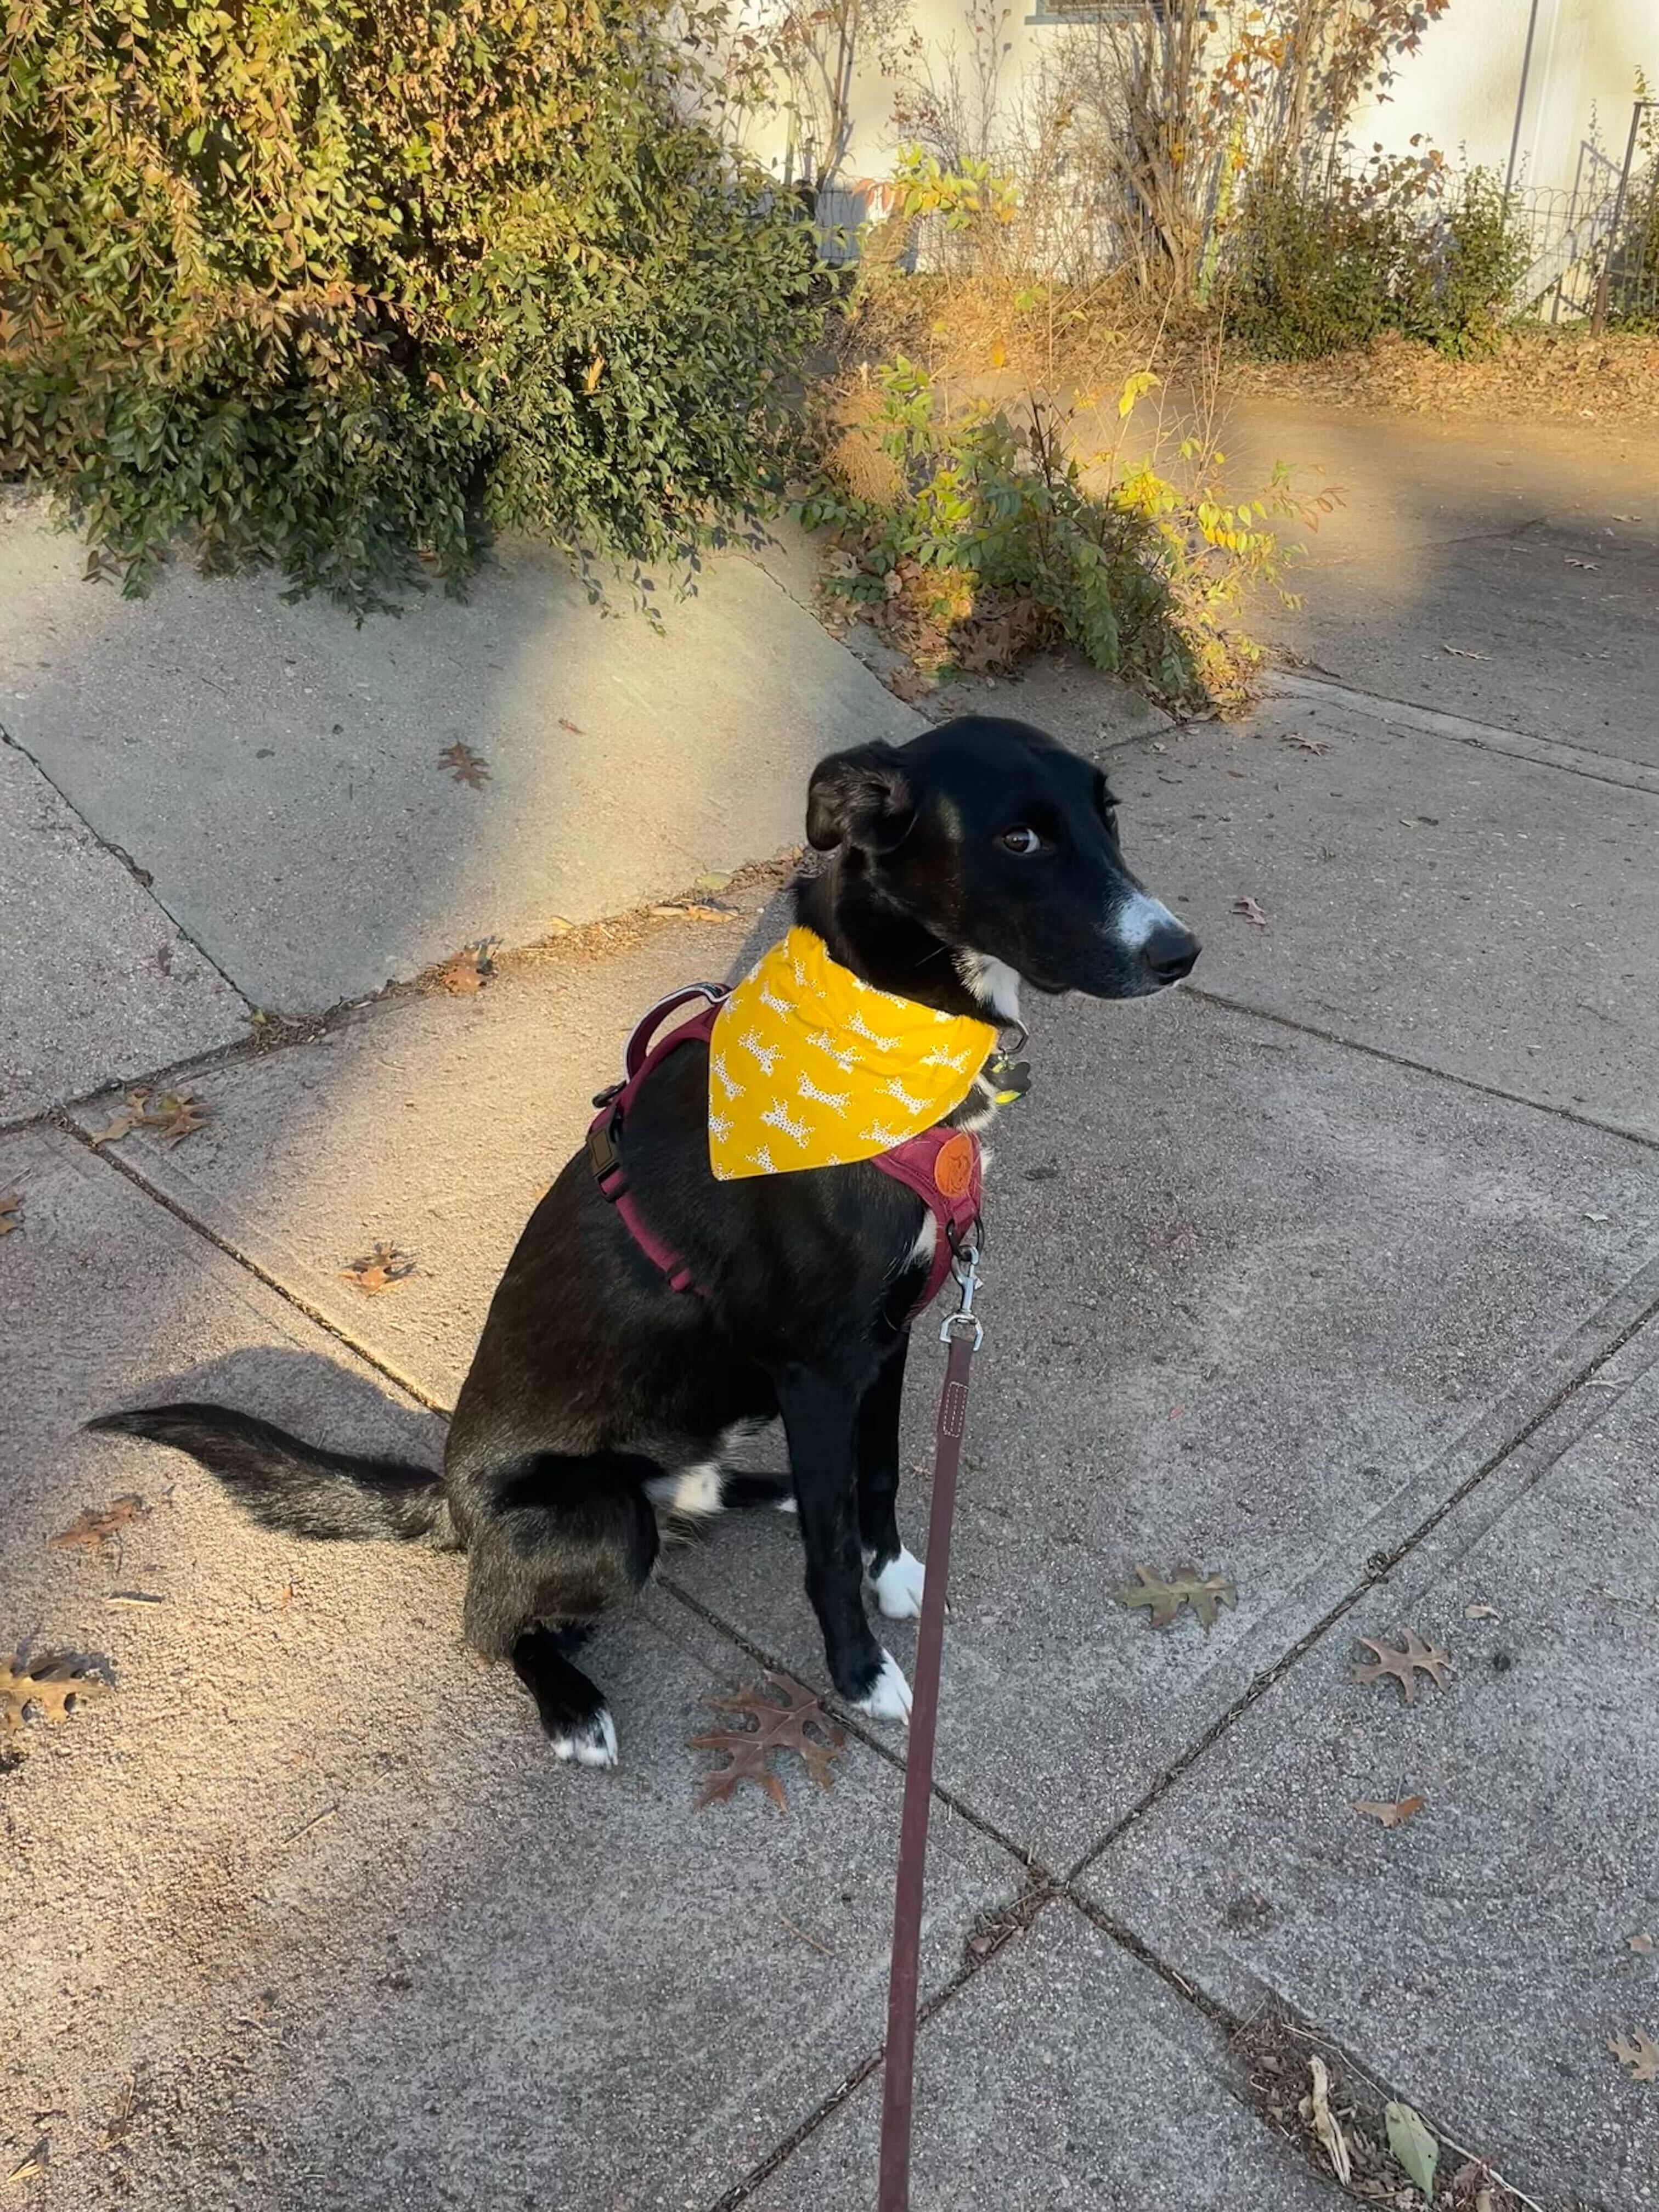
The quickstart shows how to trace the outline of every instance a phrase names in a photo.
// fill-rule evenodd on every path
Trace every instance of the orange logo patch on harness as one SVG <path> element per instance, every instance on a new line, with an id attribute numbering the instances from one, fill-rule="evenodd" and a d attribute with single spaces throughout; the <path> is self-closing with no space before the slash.
<path id="1" fill-rule="evenodd" d="M 939 1148 L 934 1161 L 933 1176 L 937 1188 L 946 1198 L 956 1199 L 964 1195 L 970 1188 L 975 1159 L 975 1146 L 973 1137 L 960 1132 L 951 1136 Z"/>

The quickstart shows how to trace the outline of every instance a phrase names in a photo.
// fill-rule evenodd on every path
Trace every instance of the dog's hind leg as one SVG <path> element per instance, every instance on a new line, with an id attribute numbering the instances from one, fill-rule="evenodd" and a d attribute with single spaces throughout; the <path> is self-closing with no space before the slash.
<path id="1" fill-rule="evenodd" d="M 585 1626 L 556 1629 L 538 1624 L 521 1632 L 510 1652 L 514 1671 L 534 1698 L 541 1723 L 557 1757 L 581 1765 L 605 1767 L 615 1766 L 618 1755 L 616 1728 L 600 1689 L 569 1660 L 591 1632 Z"/>
<path id="2" fill-rule="evenodd" d="M 866 1570 L 883 1616 L 898 1620 L 920 1618 L 925 1576 L 923 1565 L 901 1543 L 895 1507 L 899 1480 L 900 1424 L 908 1332 L 894 1346 L 860 1403 L 855 1447 L 857 1493 L 860 1540 Z"/>
<path id="3" fill-rule="evenodd" d="M 536 1701 L 538 1715 L 556 1756 L 583 1765 L 613 1767 L 617 1758 L 616 1729 L 601 1691 L 570 1659 L 605 1613 L 635 1596 L 647 1580 L 660 1544 L 657 1520 L 645 1486 L 662 1471 L 654 1462 L 629 1453 L 576 1455 L 543 1453 L 469 1486 L 481 1504 L 468 1544 L 469 1577 L 464 1613 L 465 1638 L 488 1657 L 508 1659 Z"/>

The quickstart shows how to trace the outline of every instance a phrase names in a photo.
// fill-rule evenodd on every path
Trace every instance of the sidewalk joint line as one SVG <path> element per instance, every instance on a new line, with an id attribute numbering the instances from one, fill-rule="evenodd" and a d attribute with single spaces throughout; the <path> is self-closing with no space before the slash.
<path id="1" fill-rule="evenodd" d="M 1273 1687 L 1377 1585 L 1381 1583 L 1494 1473 L 1516 1454 L 1644 1328 L 1659 1316 L 1659 1297 L 1650 1301 L 1613 1337 L 1570 1374 L 1510 1438 L 1501 1443 L 1413 1528 L 1386 1552 L 1373 1554 L 1358 1581 L 1273 1662 L 1255 1675 L 1239 1695 L 1069 1869 L 1064 1880 L 1068 1891 L 1132 1827 L 1138 1824 L 1259 1698 Z"/>
<path id="2" fill-rule="evenodd" d="M 37 1119 L 70 1136 L 86 1152 L 120 1175 L 182 1224 L 246 1272 L 422 1408 L 447 1421 L 453 1410 L 380 1356 L 356 1341 L 348 1332 L 282 1279 L 152 1182 L 112 1147 L 99 1147 L 59 1109 Z"/>
<path id="3" fill-rule="evenodd" d="M 1261 1020 L 1402 1071 L 1413 1073 L 1493 1099 L 1564 1121 L 1571 1125 L 1625 1140 L 1649 1151 L 1659 1151 L 1659 1139 L 1555 1103 L 1533 1097 L 1352 1037 L 1292 1016 L 1189 982 L 1179 985 L 1182 994 L 1203 1004 Z"/>
<path id="4" fill-rule="evenodd" d="M 1454 710 L 1373 693 L 1352 686 L 1316 662 L 1299 666 L 1276 666 L 1271 672 L 1268 697 L 1339 706 L 1398 727 L 1515 760 L 1651 796 L 1659 794 L 1659 766 L 1632 762 L 1583 746 L 1498 725 L 1486 724 Z"/>
<path id="5" fill-rule="evenodd" d="M 0 724 L 0 742 L 28 761 L 95 844 L 127 872 L 140 891 L 230 989 L 245 1012 L 252 1013 L 254 1003 L 221 963 L 171 908 L 155 890 L 150 872 L 143 869 L 125 849 L 104 836 L 79 808 L 41 762 L 7 726 Z"/>

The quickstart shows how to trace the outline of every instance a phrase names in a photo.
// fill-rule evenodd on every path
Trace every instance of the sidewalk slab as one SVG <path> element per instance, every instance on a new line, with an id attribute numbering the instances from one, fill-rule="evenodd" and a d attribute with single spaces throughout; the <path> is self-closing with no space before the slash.
<path id="1" fill-rule="evenodd" d="M 1130 747 L 1113 763 L 1133 861 L 1155 852 L 1157 887 L 1195 927 L 1206 947 L 1194 981 L 1201 989 L 1659 1140 L 1659 793 L 1627 788 L 1407 728 L 1330 701 L 1273 699 L 1247 725 L 1189 727 L 1161 754 Z M 1239 898 L 1253 898 L 1267 922 L 1260 927 L 1232 910 Z"/>
<path id="2" fill-rule="evenodd" d="M 988 1197 L 988 1342 L 975 1376 L 940 1750 L 941 1778 L 1018 1842 L 1064 1865 L 1100 1836 L 1239 1692 L 1350 1588 L 1370 1552 L 1395 1541 L 1624 1325 L 1620 1289 L 1659 1253 L 1659 1181 L 1644 1149 L 1179 995 L 1125 1007 L 1074 1003 L 1037 1008 L 1033 1095 L 998 1125 Z M 497 1276 L 532 1205 L 576 1142 L 636 1012 L 675 981 L 720 969 L 743 926 L 668 925 L 626 959 L 511 974 L 474 1000 L 422 1000 L 371 1010 L 323 1042 L 205 1074 L 208 1127 L 171 1152 L 137 1135 L 121 1146 L 122 1161 L 441 1404 L 453 1401 Z M 732 1521 L 668 1571 L 701 1603 L 813 1683 L 823 1672 L 792 1522 L 765 1515 Z M 1240 1595 L 1206 1641 L 1191 1620 L 1161 1636 L 1110 1600 L 1139 1563 L 1192 1560 L 1230 1574 Z M 380 1237 L 416 1253 L 422 1272 L 385 1296 L 367 1299 L 337 1272 Z M 906 1465 L 928 1465 L 939 1346 L 919 1328 Z M 907 1488 L 902 1515 L 913 1548 L 923 1549 L 926 1488 Z M 895 1624 L 890 1647 L 908 1664 L 914 1632 Z M 775 1432 L 755 1449 L 781 1466 Z"/>
<path id="3" fill-rule="evenodd" d="M 459 1645 L 463 1562 L 411 1547 L 311 1545 L 255 1528 L 183 1457 L 78 1431 L 88 1414 L 148 1395 L 215 1396 L 345 1443 L 435 1462 L 440 1426 L 73 1139 L 39 1128 L 0 1139 L 0 1186 L 23 1193 L 23 1227 L 0 1242 L 0 1320 L 12 1358 L 0 1478 L 0 1645 L 101 1654 L 115 1689 L 31 1744 L 4 1778 L 8 1872 L 0 1917 L 14 2040 L 0 2081 L 0 2172 L 23 2163 L 44 2134 L 50 2156 L 27 2198 L 39 2212 L 254 2212 L 535 2203 L 644 2208 L 709 2202 L 752 2167 L 880 2042 L 901 1778 L 855 1743 L 826 1795 L 791 1777 L 787 1818 L 755 1792 L 696 1814 L 703 1694 L 755 1678 L 753 1665 L 659 1594 L 592 1647 L 617 1717 L 624 1763 L 614 1776 L 570 1771 L 550 1759 L 518 1685 Z M 974 1915 L 1016 1894 L 1021 1870 L 974 1831 L 948 1818 L 934 1823 L 925 1984 L 954 1976 Z M 103 1548 L 51 1545 L 81 1512 L 134 1492 L 148 1507 Z"/>
<path id="4" fill-rule="evenodd" d="M 247 1006 L 116 856 L 100 846 L 34 764 L 4 739 L 4 702 L 0 699 L 0 941 L 5 968 L 0 988 L 0 1123 L 20 1120 L 104 1085 L 218 1047 L 246 1033 Z"/>
<path id="5" fill-rule="evenodd" d="M 582 940 L 568 940 L 470 996 L 422 995 L 372 1007 L 339 1021 L 314 1042 L 205 1071 L 189 1085 L 209 1114 L 203 1130 L 173 1150 L 141 1130 L 118 1142 L 116 1157 L 188 1217 L 200 1220 L 424 1396 L 451 1405 L 470 1363 L 489 1302 L 526 1220 L 592 1121 L 593 1093 L 618 1077 L 627 1039 L 643 1011 L 690 979 L 723 980 L 748 963 L 748 946 L 782 926 L 757 921 L 765 889 L 722 894 L 734 907 L 730 921 L 649 919 L 610 933 L 618 949 L 597 954 Z M 414 1255 L 417 1271 L 385 1295 L 367 1296 L 340 1272 L 381 1241 Z M 73 1109 L 83 1130 L 106 1125 L 116 1102 L 102 1097 Z"/>
<path id="6" fill-rule="evenodd" d="M 44 529 L 35 510 L 14 501 L 0 512 L 0 686 L 8 727 L 96 830 L 153 874 L 157 897 L 255 1003 L 287 1012 L 314 1010 L 376 990 L 487 934 L 520 944 L 546 935 L 550 922 L 616 914 L 799 841 L 807 772 L 838 745 L 914 734 L 923 724 L 752 562 L 737 554 L 705 564 L 696 598 L 665 606 L 659 632 L 619 594 L 607 617 L 551 552 L 507 541 L 463 604 L 429 592 L 402 616 L 363 623 L 320 602 L 284 605 L 278 579 L 204 580 L 180 567 L 141 602 L 82 581 L 79 541 Z M 487 763 L 487 781 L 475 788 L 455 780 L 438 756 L 459 742 Z"/>
<path id="7" fill-rule="evenodd" d="M 1659 1456 L 1659 1322 L 1644 1328 L 1600 1373 L 1589 1429 L 1573 1437 L 1583 1409 L 1565 1409 L 1267 1692 L 1091 1869 L 1085 1886 L 1103 1907 L 1192 1981 L 1234 2006 L 1273 1990 L 1460 2141 L 1475 2144 L 1520 2186 L 1551 2206 L 1586 2203 L 1620 2212 L 1659 2204 L 1659 2120 L 1652 2088 L 1627 2080 L 1606 2045 L 1640 2030 L 1659 2042 L 1659 1951 L 1631 1948 L 1631 1936 L 1659 1936 L 1653 1809 L 1659 1798 L 1659 1619 L 1652 1473 Z M 1400 1647 L 1403 1623 L 1453 1656 L 1444 1692 L 1423 1679 L 1409 1708 L 1393 1683 L 1354 1683 L 1362 1635 Z M 1427 1802 L 1408 1825 L 1385 1831 L 1352 1805 L 1419 1795 Z"/>
<path id="8" fill-rule="evenodd" d="M 986 1344 L 976 1363 L 951 1579 L 938 1770 L 946 1787 L 1059 1872 L 1102 1834 L 1364 1575 L 1369 1558 L 1403 1540 L 1659 1293 L 1659 1176 L 1638 1147 L 1180 1000 L 1133 1010 L 1067 1006 L 1042 1018 L 1031 1097 L 999 1125 L 987 1202 Z M 815 1682 L 823 1677 L 813 1626 L 779 1561 L 793 1556 L 793 1532 L 757 1516 L 669 1570 L 713 1613 Z M 1238 1594 L 1207 1638 L 1190 1615 L 1160 1634 L 1115 1598 L 1141 1563 L 1219 1571 Z M 915 1331 L 903 1462 L 911 1476 L 929 1468 L 941 1356 L 932 1327 Z M 914 1551 L 925 1551 L 927 1486 L 915 1480 L 901 1494 L 901 1524 Z M 890 1623 L 883 1636 L 908 1667 L 914 1631 Z"/>
<path id="9" fill-rule="evenodd" d="M 1248 494 L 1279 459 L 1292 463 L 1302 490 L 1334 487 L 1342 496 L 1286 577 L 1304 604 L 1285 610 L 1265 599 L 1251 611 L 1253 633 L 1353 686 L 1637 761 L 1659 765 L 1659 729 L 1651 706 L 1659 681 L 1659 427 L 1437 421 L 1243 399 L 1235 403 L 1224 434 L 1230 486 Z M 1279 526 L 1287 544 L 1304 535 L 1289 522 Z"/>
<path id="10" fill-rule="evenodd" d="M 1182 2212 L 1234 2212 L 1250 2205 L 1282 2212 L 1336 2212 L 1346 2199 L 1238 2100 L 1236 2075 L 1217 2033 L 1152 1972 L 1127 1955 L 1070 1905 L 1047 1908 L 927 2025 L 919 2037 L 911 2199 L 915 2212 L 1127 2212 L 1127 2207 L 1182 2207 Z M 872 2202 L 882 2096 L 878 2072 L 748 2200 L 753 2212 L 860 2212 Z"/>

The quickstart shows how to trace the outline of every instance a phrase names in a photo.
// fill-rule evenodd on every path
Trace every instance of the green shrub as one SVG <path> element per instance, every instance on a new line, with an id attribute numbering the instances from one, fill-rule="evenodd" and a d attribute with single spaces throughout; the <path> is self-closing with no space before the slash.
<path id="1" fill-rule="evenodd" d="M 1525 240 L 1490 173 L 1473 169 L 1449 186 L 1438 157 L 1374 160 L 1358 176 L 1337 176 L 1326 189 L 1282 178 L 1259 182 L 1246 193 L 1228 250 L 1225 309 L 1228 330 L 1255 352 L 1274 358 L 1310 357 L 1366 344 L 1387 331 L 1424 342 L 1453 356 L 1480 352 L 1495 342 L 1510 316 L 1511 297 L 1528 258 Z"/>
<path id="2" fill-rule="evenodd" d="M 803 520 L 834 533 L 824 592 L 831 604 L 866 617 L 929 676 L 952 667 L 986 673 L 1009 666 L 1029 649 L 1064 639 L 1099 667 L 1127 675 L 1173 705 L 1238 702 L 1261 653 L 1234 626 L 1247 588 L 1279 583 L 1279 550 L 1269 513 L 1303 513 L 1280 470 L 1261 500 L 1225 504 L 1214 471 L 1221 456 L 1188 439 L 1179 459 L 1195 482 L 1182 490 L 1149 460 L 1120 470 L 1115 454 L 1087 463 L 1075 453 L 1073 420 L 1031 397 L 1019 422 L 988 404 L 950 411 L 927 372 L 902 356 L 878 372 L 872 393 L 845 398 L 822 428 L 823 465 L 803 503 Z M 1127 379 L 1117 404 L 1122 423 L 1159 380 L 1144 371 Z"/>
<path id="3" fill-rule="evenodd" d="M 798 204 L 735 156 L 699 103 L 696 64 L 652 0 L 10 0 L 0 40 L 0 471 L 46 487 L 138 591 L 174 537 L 188 538 L 208 568 L 273 562 L 301 592 L 324 588 L 362 612 L 432 570 L 457 587 L 501 526 L 534 531 L 573 552 L 654 562 L 711 543 L 775 488 L 787 416 L 783 385 L 816 333 L 812 243 Z"/>

